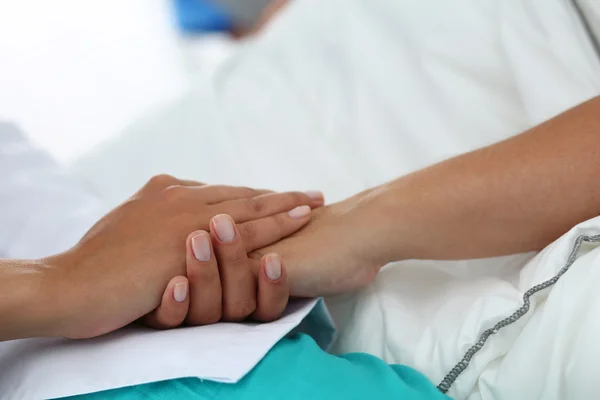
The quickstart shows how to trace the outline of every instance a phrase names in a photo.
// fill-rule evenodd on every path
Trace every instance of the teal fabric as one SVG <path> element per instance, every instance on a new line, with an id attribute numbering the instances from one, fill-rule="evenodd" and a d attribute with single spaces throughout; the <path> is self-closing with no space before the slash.
<path id="1" fill-rule="evenodd" d="M 376 357 L 361 353 L 348 354 L 340 357 L 331 355 L 321 350 L 309 336 L 297 335 L 282 340 L 275 346 L 253 371 L 237 384 L 226 384 L 190 378 L 160 382 L 72 397 L 69 400 L 96 400 L 105 399 L 126 400 L 143 399 L 154 400 L 181 399 L 204 400 L 253 400 L 364 399 L 425 400 L 447 400 L 448 398 L 437 390 L 423 375 L 408 367 L 399 365 L 389 366 Z"/>

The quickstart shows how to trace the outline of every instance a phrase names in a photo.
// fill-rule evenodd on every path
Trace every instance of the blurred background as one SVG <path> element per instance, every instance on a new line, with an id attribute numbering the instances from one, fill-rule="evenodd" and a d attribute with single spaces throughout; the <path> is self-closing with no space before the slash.
<path id="1" fill-rule="evenodd" d="M 236 39 L 250 32 L 269 0 L 106 0 L 94 2 L 71 0 L 42 1 L 38 0 L 0 0 L 0 119 L 16 122 L 31 138 L 33 142 L 46 149 L 61 162 L 68 163 L 101 141 L 117 133 L 146 111 L 168 101 L 184 91 L 195 75 L 214 67 L 226 58 Z"/>

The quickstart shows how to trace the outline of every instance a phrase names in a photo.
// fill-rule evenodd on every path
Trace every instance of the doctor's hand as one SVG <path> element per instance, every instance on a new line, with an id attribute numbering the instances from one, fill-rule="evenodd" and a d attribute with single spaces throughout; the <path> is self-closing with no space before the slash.
<path id="1" fill-rule="evenodd" d="M 75 338 L 93 337 L 115 330 L 152 312 L 160 305 L 166 288 L 173 277 L 184 276 L 188 273 L 186 266 L 186 239 L 191 232 L 208 231 L 226 245 L 241 240 L 247 251 L 272 243 L 296 231 L 309 221 L 312 207 L 322 206 L 322 198 L 313 198 L 301 192 L 272 193 L 239 187 L 217 186 L 203 186 L 197 182 L 179 180 L 169 176 L 159 176 L 152 179 L 134 196 L 100 220 L 74 248 L 62 254 L 45 259 L 44 285 L 57 313 L 54 334 Z M 230 287 L 255 288 L 255 277 L 250 270 L 239 268 L 240 252 L 234 252 L 235 256 L 228 265 L 234 266 L 220 278 L 225 280 L 222 288 L 224 296 L 222 315 L 227 319 L 234 320 L 244 317 L 253 304 L 245 304 Z M 215 319 L 201 320 L 203 303 L 209 296 L 196 290 L 190 289 L 190 323 L 209 322 Z M 238 226 L 232 230 L 221 226 L 218 218 L 209 226 L 212 217 L 219 214 L 228 214 Z M 184 289 L 171 281 L 172 295 L 182 298 Z M 198 266 L 190 270 L 192 277 L 210 273 Z M 187 241 L 188 251 L 193 243 L 191 236 Z M 220 254 L 217 246 L 214 253 L 218 262 Z M 233 234 L 233 242 L 228 242 Z"/>
<path id="2" fill-rule="evenodd" d="M 249 318 L 264 322 L 275 320 L 281 316 L 287 304 L 289 296 L 289 287 L 286 272 L 280 256 L 274 253 L 267 254 L 259 260 L 257 274 L 254 275 L 247 252 L 252 247 L 247 247 L 239 230 L 228 215 L 214 216 L 210 224 L 210 232 L 198 231 L 191 233 L 186 240 L 186 252 L 187 276 L 177 276 L 170 281 L 164 294 L 160 305 L 155 311 L 145 316 L 141 321 L 147 325 L 159 329 L 173 328 L 184 324 L 190 326 L 211 324 L 221 321 L 239 321 Z"/>

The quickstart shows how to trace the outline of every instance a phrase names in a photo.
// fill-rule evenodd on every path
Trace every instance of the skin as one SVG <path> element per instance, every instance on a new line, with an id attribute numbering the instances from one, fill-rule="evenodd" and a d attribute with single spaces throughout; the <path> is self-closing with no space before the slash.
<path id="1" fill-rule="evenodd" d="M 600 213 L 600 186 L 596 182 L 600 172 L 600 98 L 595 98 L 513 138 L 445 161 L 358 194 L 341 202 L 315 210 L 309 224 L 290 237 L 280 232 L 262 245 L 257 229 L 237 227 L 239 233 L 251 232 L 245 246 L 251 257 L 239 281 L 246 292 L 253 292 L 247 282 L 260 277 L 264 256 L 275 252 L 285 258 L 291 296 L 318 296 L 349 291 L 368 285 L 387 262 L 409 259 L 463 259 L 496 256 L 542 249 L 573 226 Z M 155 309 L 170 278 L 184 274 L 183 252 L 178 248 L 189 232 L 199 228 L 210 230 L 204 221 L 219 212 L 230 212 L 237 223 L 259 218 L 262 211 L 278 212 L 276 208 L 253 205 L 240 194 L 247 211 L 252 210 L 246 219 L 229 209 L 213 207 L 205 214 L 183 208 L 181 183 L 178 190 L 143 188 L 137 206 L 126 203 L 108 216 L 73 250 L 54 259 L 10 262 L 10 268 L 0 267 L 0 322 L 11 320 L 12 324 L 0 323 L 0 339 L 23 335 L 56 334 L 72 337 L 88 337 L 118 327 Z M 232 309 L 255 313 L 244 301 Z M 215 204 L 192 201 L 197 207 Z M 131 242 L 124 251 L 116 244 Z M 83 294 L 80 288 L 94 281 Z M 55 290 L 44 293 L 49 286 Z"/>
<path id="2" fill-rule="evenodd" d="M 341 202 L 316 210 L 310 223 L 296 234 L 250 254 L 257 262 L 264 253 L 275 252 L 285 257 L 293 296 L 318 296 L 354 290 L 369 284 L 382 266 L 389 262 L 410 259 L 469 259 L 505 255 L 542 249 L 577 224 L 600 214 L 600 97 L 596 97 L 528 131 L 496 144 L 453 158 L 356 195 Z"/>
<path id="3" fill-rule="evenodd" d="M 110 332 L 141 318 L 151 326 L 171 327 L 177 319 L 171 312 L 181 313 L 181 307 L 187 307 L 184 313 L 189 324 L 202 324 L 224 320 L 237 321 L 253 315 L 267 321 L 279 315 L 282 307 L 265 308 L 263 299 L 274 296 L 278 299 L 288 296 L 269 292 L 257 270 L 248 267 L 247 252 L 274 242 L 296 231 L 310 220 L 310 208 L 322 205 L 324 199 L 297 192 L 279 194 L 237 187 L 203 185 L 198 182 L 180 180 L 165 175 L 153 178 L 134 196 L 105 216 L 70 251 L 40 260 L 0 260 L 0 340 L 41 336 L 63 336 L 71 338 L 87 338 Z M 190 259 L 192 233 L 211 236 L 211 259 L 202 266 Z M 174 299 L 176 284 L 186 283 L 191 302 L 180 305 L 175 312 L 169 299 Z M 217 240 L 217 220 L 234 223 L 231 241 Z M 206 290 L 213 291 L 212 302 L 204 304 Z"/>
<path id="4" fill-rule="evenodd" d="M 225 284 L 230 291 L 242 293 L 239 282 L 233 282 L 222 278 L 240 268 L 248 269 L 250 261 L 246 254 L 246 247 L 237 229 L 234 242 L 225 244 L 218 240 L 208 243 L 211 251 L 209 260 L 198 260 L 193 249 L 193 239 L 204 236 L 210 241 L 210 234 L 205 231 L 191 232 L 186 241 L 186 276 L 173 277 L 163 295 L 161 303 L 157 309 L 143 317 L 143 323 L 157 329 L 165 329 L 177 327 L 184 323 L 192 326 L 213 324 L 222 320 L 234 320 L 244 318 L 250 315 L 254 320 L 268 322 L 279 318 L 287 305 L 289 294 L 289 285 L 284 265 L 279 255 L 273 253 L 267 255 L 260 260 L 258 273 L 252 291 L 244 293 L 243 304 L 253 303 L 253 309 L 241 310 L 240 314 L 224 314 L 224 304 L 232 304 L 231 299 L 223 296 Z M 184 285 L 190 291 L 183 301 L 177 301 L 175 285 Z M 268 265 L 274 263 L 279 265 L 281 275 L 268 277 Z M 222 215 L 215 218 L 230 217 Z"/>

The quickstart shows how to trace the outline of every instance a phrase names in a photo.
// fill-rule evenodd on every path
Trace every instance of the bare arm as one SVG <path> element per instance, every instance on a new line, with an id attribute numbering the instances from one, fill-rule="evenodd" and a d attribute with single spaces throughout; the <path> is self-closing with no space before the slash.
<path id="1" fill-rule="evenodd" d="M 24 337 L 45 336 L 55 335 L 56 321 L 60 319 L 56 305 L 60 300 L 48 292 L 47 287 L 44 283 L 45 271 L 51 266 L 39 261 L 0 260 L 0 323 L 0 341 Z"/>
<path id="2" fill-rule="evenodd" d="M 487 257 L 541 249 L 578 223 L 600 214 L 600 96 L 522 134 L 496 144 L 445 161 L 318 210 L 309 225 L 293 236 L 255 253 L 255 258 L 273 250 L 286 258 L 293 296 L 317 296 L 353 290 L 372 281 L 381 267 L 388 262 L 409 259 L 463 259 Z"/>
<path id="3" fill-rule="evenodd" d="M 73 338 L 88 338 L 111 332 L 141 318 L 149 325 L 162 328 L 178 326 L 185 320 L 190 326 L 225 321 L 240 321 L 250 317 L 260 321 L 269 321 L 279 318 L 289 298 L 287 276 L 279 255 L 271 254 L 256 263 L 256 274 L 246 255 L 247 251 L 270 244 L 298 230 L 310 220 L 313 207 L 322 206 L 323 200 L 319 193 L 304 194 L 299 192 L 273 193 L 241 187 L 207 185 L 166 176 L 156 176 L 132 197 L 98 221 L 75 246 L 63 253 L 38 260 L 0 260 L 0 341 L 39 336 L 63 336 Z"/>
<path id="4" fill-rule="evenodd" d="M 600 96 L 562 114 L 522 134 L 496 144 L 448 160 L 396 180 L 373 191 L 373 217 L 381 225 L 380 237 L 389 238 L 389 261 L 411 258 L 428 259 L 461 259 L 494 256 L 541 249 L 576 224 L 600 214 Z"/>

